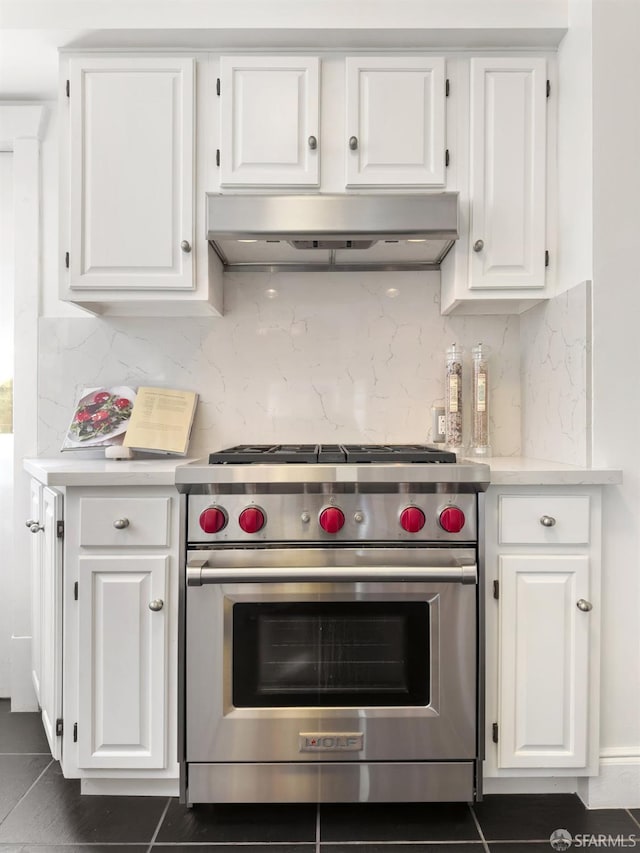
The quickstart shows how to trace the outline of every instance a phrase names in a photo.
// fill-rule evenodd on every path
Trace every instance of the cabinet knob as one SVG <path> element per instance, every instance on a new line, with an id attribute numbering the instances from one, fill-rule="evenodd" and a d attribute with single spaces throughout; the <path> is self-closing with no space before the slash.
<path id="1" fill-rule="evenodd" d="M 130 525 L 129 519 L 125 518 L 121 518 L 114 520 L 113 527 L 119 530 L 125 529 Z"/>
<path id="2" fill-rule="evenodd" d="M 584 599 L 579 599 L 577 602 L 577 608 L 584 612 L 588 612 L 593 609 L 593 605 L 588 601 Z"/>
<path id="3" fill-rule="evenodd" d="M 358 147 L 358 138 L 355 136 L 351 136 L 349 140 L 349 148 L 352 150 L 356 150 Z"/>
<path id="4" fill-rule="evenodd" d="M 317 139 L 315 136 L 311 135 L 308 139 L 308 145 L 311 150 L 313 150 L 317 149 Z"/>
<path id="5" fill-rule="evenodd" d="M 186 240 L 183 240 L 180 245 L 181 250 L 185 253 L 190 253 L 192 248 L 190 242 Z"/>
<path id="6" fill-rule="evenodd" d="M 483 250 L 484 246 L 484 241 L 481 239 L 479 239 L 474 242 L 473 247 L 473 251 L 477 253 L 481 252 Z"/>
<path id="7" fill-rule="evenodd" d="M 161 599 L 155 599 L 150 602 L 148 606 L 150 610 L 156 612 L 162 610 L 165 602 Z"/>
<path id="8" fill-rule="evenodd" d="M 545 527 L 550 528 L 556 525 L 556 518 L 547 515 L 543 515 L 540 519 L 540 524 Z"/>
<path id="9" fill-rule="evenodd" d="M 44 530 L 44 526 L 37 521 L 31 520 L 27 520 L 25 523 L 30 532 L 34 534 Z"/>

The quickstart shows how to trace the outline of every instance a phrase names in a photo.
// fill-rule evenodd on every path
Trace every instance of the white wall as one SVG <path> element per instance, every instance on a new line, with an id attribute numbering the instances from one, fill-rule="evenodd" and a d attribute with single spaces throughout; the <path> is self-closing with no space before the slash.
<path id="1" fill-rule="evenodd" d="M 568 0 L 569 23 L 570 27 L 558 50 L 558 222 L 559 228 L 557 282 L 558 290 L 562 291 L 592 277 L 592 233 L 593 229 L 592 170 L 592 55 L 591 0 Z"/>
<path id="2" fill-rule="evenodd" d="M 593 353 L 594 357 L 593 412 L 594 464 L 623 468 L 624 485 L 606 489 L 603 511 L 604 527 L 602 677 L 602 743 L 604 748 L 635 755 L 640 768 L 640 380 L 640 348 L 638 331 L 640 322 L 639 240 L 640 228 L 640 108 L 639 104 L 640 70 L 637 35 L 640 30 L 640 4 L 635 0 L 593 0 L 593 227 L 593 300 L 594 310 Z M 640 804 L 640 772 L 638 776 L 638 800 Z"/>
<path id="3" fill-rule="evenodd" d="M 11 569 L 13 549 L 13 434 L 0 434 L 0 697 L 10 697 L 11 595 Z M 0 381 L 12 376 L 14 265 L 12 161 L 12 153 L 0 151 Z"/>
<path id="4" fill-rule="evenodd" d="M 335 28 L 374 29 L 400 28 L 451 29 L 467 28 L 476 30 L 521 28 L 539 30 L 566 26 L 566 0 L 494 0 L 490 3 L 471 0 L 408 0 L 392 3 L 387 0 L 291 0 L 192 0 L 168 0 L 154 4 L 151 17 L 149 0 L 113 0 L 106 4 L 100 0 L 19 0 L 2 0 L 3 24 L 4 28 L 36 28 L 96 30 L 102 28 L 146 29 L 155 28 L 183 29 L 218 28 L 267 30 L 275 28 L 331 29 Z"/>

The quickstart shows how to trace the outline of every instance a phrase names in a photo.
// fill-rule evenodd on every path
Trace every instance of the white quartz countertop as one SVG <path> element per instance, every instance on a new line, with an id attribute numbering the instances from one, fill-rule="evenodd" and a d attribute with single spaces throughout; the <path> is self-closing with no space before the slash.
<path id="1" fill-rule="evenodd" d="M 142 485 L 175 485 L 175 467 L 194 461 L 188 458 L 171 458 L 128 460 L 84 459 L 62 458 L 37 458 L 25 459 L 23 463 L 24 469 L 37 480 L 48 486 L 111 486 Z"/>
<path id="2" fill-rule="evenodd" d="M 114 486 L 137 485 L 174 485 L 176 467 L 196 461 L 188 458 L 154 459 L 123 461 L 96 459 L 72 459 L 60 458 L 33 458 L 24 460 L 25 471 L 47 486 Z M 493 457 L 485 459 L 464 460 L 485 463 L 491 468 L 491 485 L 614 485 L 622 483 L 622 473 L 621 469 L 590 468 L 522 457 Z"/>
<path id="3" fill-rule="evenodd" d="M 614 485 L 622 483 L 622 469 L 592 468 L 524 457 L 491 457 L 476 460 L 489 465 L 491 472 L 491 485 Z"/>

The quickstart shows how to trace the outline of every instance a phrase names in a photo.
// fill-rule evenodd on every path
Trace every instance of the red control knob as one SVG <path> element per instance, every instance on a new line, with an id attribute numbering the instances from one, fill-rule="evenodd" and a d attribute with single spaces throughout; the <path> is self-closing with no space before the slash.
<path id="1" fill-rule="evenodd" d="M 321 512 L 319 520 L 320 525 L 325 532 L 333 534 L 338 532 L 343 526 L 345 521 L 345 517 L 342 511 L 336 507 L 328 507 Z"/>
<path id="2" fill-rule="evenodd" d="M 199 517 L 199 522 L 200 526 L 205 533 L 212 534 L 219 532 L 227 525 L 227 516 L 224 510 L 219 507 L 209 507 L 202 512 Z"/>
<path id="3" fill-rule="evenodd" d="M 425 515 L 422 510 L 415 506 L 411 506 L 404 509 L 400 516 L 400 523 L 402 528 L 409 533 L 417 533 L 424 527 L 425 521 Z"/>
<path id="4" fill-rule="evenodd" d="M 265 521 L 265 516 L 263 511 L 257 507 L 248 507 L 241 512 L 239 518 L 239 525 L 244 532 L 251 534 L 259 532 L 264 527 Z"/>
<path id="5" fill-rule="evenodd" d="M 459 533 L 464 526 L 465 522 L 465 516 L 463 511 L 457 507 L 451 506 L 446 508 L 440 513 L 439 520 L 440 526 L 446 531 L 450 533 Z"/>

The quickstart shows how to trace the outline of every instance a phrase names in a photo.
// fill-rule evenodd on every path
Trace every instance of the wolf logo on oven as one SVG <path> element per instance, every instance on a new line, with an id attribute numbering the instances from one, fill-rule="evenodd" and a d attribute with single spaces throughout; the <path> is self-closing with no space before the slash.
<path id="1" fill-rule="evenodd" d="M 363 739 L 364 737 L 363 733 L 344 732 L 338 733 L 300 733 L 299 738 L 299 751 L 304 752 L 335 751 L 361 751 L 364 747 Z"/>

